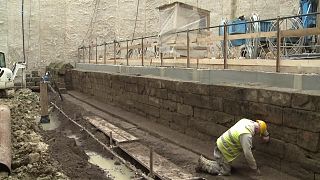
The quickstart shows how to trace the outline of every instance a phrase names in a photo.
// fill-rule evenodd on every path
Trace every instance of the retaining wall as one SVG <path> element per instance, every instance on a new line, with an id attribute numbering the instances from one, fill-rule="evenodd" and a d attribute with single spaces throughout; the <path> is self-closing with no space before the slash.
<path id="1" fill-rule="evenodd" d="M 320 177 L 320 95 L 314 95 L 301 93 L 296 90 L 291 90 L 282 91 L 278 89 L 253 87 L 241 87 L 221 85 L 214 85 L 185 81 L 144 76 L 136 76 L 112 73 L 100 72 L 88 72 L 77 70 L 72 70 L 72 86 L 75 90 L 91 95 L 98 100 L 118 106 L 125 109 L 139 114 L 153 121 L 191 136 L 210 141 L 214 137 L 218 137 L 236 122 L 243 117 L 253 119 L 262 119 L 268 122 L 269 130 L 272 138 L 270 144 L 261 144 L 256 138 L 254 143 L 256 151 L 254 153 L 257 158 L 259 165 L 268 165 L 285 172 L 299 177 L 305 179 L 315 179 Z"/>

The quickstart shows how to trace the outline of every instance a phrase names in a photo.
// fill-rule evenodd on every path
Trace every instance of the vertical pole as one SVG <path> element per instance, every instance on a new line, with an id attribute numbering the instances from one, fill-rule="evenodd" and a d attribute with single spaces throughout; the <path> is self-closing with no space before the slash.
<path id="1" fill-rule="evenodd" d="M 116 65 L 116 40 L 114 40 L 114 65 Z"/>
<path id="2" fill-rule="evenodd" d="M 112 140 L 112 132 L 111 130 L 109 137 L 110 138 L 109 141 L 110 144 L 109 144 L 111 148 L 113 143 Z"/>
<path id="3" fill-rule="evenodd" d="M 127 40 L 126 45 L 126 53 L 127 51 L 126 56 L 127 66 L 129 66 L 129 40 Z"/>
<path id="4" fill-rule="evenodd" d="M 78 48 L 78 52 L 77 57 L 78 58 L 77 62 L 80 63 L 80 48 Z"/>
<path id="5" fill-rule="evenodd" d="M 83 63 L 85 63 L 85 47 L 83 45 Z"/>
<path id="6" fill-rule="evenodd" d="M 197 69 L 199 69 L 199 59 L 197 57 Z"/>
<path id="7" fill-rule="evenodd" d="M 106 42 L 104 42 L 104 64 L 106 64 L 106 54 L 107 46 Z"/>
<path id="8" fill-rule="evenodd" d="M 280 24 L 280 18 L 278 15 L 277 20 L 277 51 L 276 66 L 276 72 L 280 72 L 280 52 L 281 46 L 280 48 L 281 44 L 281 39 Z"/>
<path id="9" fill-rule="evenodd" d="M 228 48 L 227 35 L 228 32 L 227 29 L 228 28 L 226 23 L 224 23 L 224 35 L 223 48 L 224 64 L 224 69 L 225 69 L 229 68 L 227 66 L 227 52 Z"/>
<path id="10" fill-rule="evenodd" d="M 96 51 L 95 49 L 96 53 L 95 54 L 96 64 L 98 64 L 98 48 L 97 37 L 96 40 Z"/>
<path id="11" fill-rule="evenodd" d="M 150 175 L 149 173 L 150 177 L 154 177 L 153 166 L 153 149 L 154 148 L 150 147 Z"/>
<path id="12" fill-rule="evenodd" d="M 43 123 L 48 123 L 50 122 L 48 114 L 48 84 L 45 82 L 41 82 L 40 85 L 40 98 L 41 114 L 40 112 L 41 117 L 40 122 Z"/>
<path id="13" fill-rule="evenodd" d="M 144 65 L 144 37 L 142 37 L 141 40 L 141 49 L 142 57 L 141 55 L 142 60 L 141 58 L 142 62 L 141 64 L 142 64 L 143 67 Z"/>
<path id="14" fill-rule="evenodd" d="M 317 53 L 320 53 L 320 36 L 318 33 L 317 38 L 317 45 L 318 45 L 317 49 Z M 320 14 L 318 14 L 316 18 L 317 22 L 317 27 L 320 32 Z M 320 3 L 318 0 L 318 5 L 317 12 L 320 12 Z"/>
<path id="15" fill-rule="evenodd" d="M 160 56 L 160 66 L 163 66 L 163 53 L 161 51 Z"/>
<path id="16" fill-rule="evenodd" d="M 190 41 L 189 32 L 189 28 L 187 31 L 187 68 L 190 68 Z"/>
<path id="17" fill-rule="evenodd" d="M 90 65 L 91 53 L 91 45 L 89 45 L 89 63 Z"/>

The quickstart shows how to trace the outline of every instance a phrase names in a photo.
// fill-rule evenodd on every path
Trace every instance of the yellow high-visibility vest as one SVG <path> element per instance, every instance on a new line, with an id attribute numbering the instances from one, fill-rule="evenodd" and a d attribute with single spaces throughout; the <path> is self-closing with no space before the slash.
<path id="1" fill-rule="evenodd" d="M 249 128 L 252 124 L 254 121 L 247 119 L 242 119 L 239 121 L 227 131 L 222 134 L 217 140 L 217 144 L 218 148 L 224 156 L 227 161 L 230 162 L 234 160 L 241 153 L 242 149 L 242 147 L 240 141 L 240 135 L 243 134 L 249 133 L 253 134 L 252 129 Z"/>

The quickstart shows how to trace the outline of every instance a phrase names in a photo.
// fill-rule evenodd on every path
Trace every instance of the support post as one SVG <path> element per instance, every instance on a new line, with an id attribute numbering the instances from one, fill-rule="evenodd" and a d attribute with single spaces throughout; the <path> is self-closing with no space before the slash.
<path id="1" fill-rule="evenodd" d="M 280 72 L 280 56 L 281 50 L 280 52 L 281 48 L 281 37 L 280 22 L 280 18 L 278 15 L 277 20 L 277 51 L 276 66 L 276 72 Z"/>
<path id="2" fill-rule="evenodd" d="M 96 64 L 98 64 L 98 47 L 97 38 L 96 41 L 96 48 L 95 52 L 96 50 L 95 54 Z"/>
<path id="3" fill-rule="evenodd" d="M 78 58 L 77 62 L 80 63 L 80 48 L 78 48 L 78 53 L 77 58 Z"/>
<path id="4" fill-rule="evenodd" d="M 224 35 L 223 48 L 224 64 L 224 69 L 225 69 L 229 68 L 227 66 L 227 52 L 228 48 L 227 35 L 228 32 L 227 29 L 228 28 L 226 23 L 224 23 Z"/>
<path id="5" fill-rule="evenodd" d="M 89 63 L 90 65 L 91 53 L 91 46 L 89 44 Z"/>
<path id="6" fill-rule="evenodd" d="M 190 41 L 189 32 L 189 28 L 187 31 L 187 68 L 190 68 Z"/>
<path id="7" fill-rule="evenodd" d="M 317 35 L 317 46 L 318 44 L 317 49 L 317 53 L 320 53 L 320 35 Z M 320 32 L 320 14 L 318 14 L 316 20 L 317 18 L 317 27 Z M 318 0 L 318 5 L 317 12 L 320 12 L 320 3 Z"/>
<path id="8" fill-rule="evenodd" d="M 106 42 L 104 42 L 104 64 L 106 64 L 106 54 L 107 46 Z"/>
<path id="9" fill-rule="evenodd" d="M 41 82 L 40 85 L 40 101 L 41 111 L 40 113 L 41 117 L 40 122 L 43 123 L 49 123 L 50 121 L 48 113 L 48 84 L 45 82 Z"/>
<path id="10" fill-rule="evenodd" d="M 163 66 L 163 53 L 161 51 L 160 56 L 160 66 Z"/>
<path id="11" fill-rule="evenodd" d="M 110 138 L 109 141 L 110 144 L 109 144 L 111 148 L 113 143 L 112 136 L 112 132 L 111 130 L 109 137 Z"/>
<path id="12" fill-rule="evenodd" d="M 129 66 L 129 40 L 127 40 L 126 45 L 126 50 L 127 54 L 126 55 L 127 66 Z"/>
<path id="13" fill-rule="evenodd" d="M 149 175 L 150 177 L 154 177 L 153 166 L 153 149 L 154 148 L 150 147 L 150 171 Z"/>
<path id="14" fill-rule="evenodd" d="M 114 40 L 114 65 L 116 65 L 116 40 Z"/>
<path id="15" fill-rule="evenodd" d="M 142 37 L 141 40 L 141 50 L 142 56 L 141 57 L 142 63 L 141 63 L 143 67 L 144 65 L 144 37 Z"/>
<path id="16" fill-rule="evenodd" d="M 85 63 L 85 47 L 83 45 L 83 63 Z"/>

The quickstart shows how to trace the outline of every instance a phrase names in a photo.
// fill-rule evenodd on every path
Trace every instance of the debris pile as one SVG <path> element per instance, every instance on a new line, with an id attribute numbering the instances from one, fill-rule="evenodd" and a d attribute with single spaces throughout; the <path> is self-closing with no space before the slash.
<path id="1" fill-rule="evenodd" d="M 9 99 L 0 99 L 0 103 L 8 105 L 11 111 L 11 121 L 12 143 L 12 174 L 6 179 L 39 179 L 43 180 L 48 179 L 68 179 L 61 171 L 57 162 L 50 157 L 48 150 L 48 145 L 43 140 L 40 134 L 40 129 L 36 120 L 39 116 L 40 108 L 38 95 L 27 89 L 22 89 L 15 92 L 14 97 Z"/>

